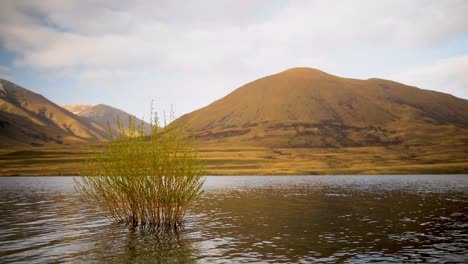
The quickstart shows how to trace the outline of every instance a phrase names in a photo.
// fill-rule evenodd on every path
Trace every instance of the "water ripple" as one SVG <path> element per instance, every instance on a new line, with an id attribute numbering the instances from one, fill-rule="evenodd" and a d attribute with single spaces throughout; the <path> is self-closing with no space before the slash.
<path id="1" fill-rule="evenodd" d="M 464 175 L 452 176 L 376 176 L 278 177 L 208 177 L 204 195 L 189 210 L 184 228 L 181 232 L 161 233 L 139 230 L 112 224 L 89 205 L 83 204 L 74 192 L 72 178 L 60 177 L 20 178 L 0 178 L 0 263 L 58 263 L 75 262 L 98 263 L 189 263 L 193 262 L 210 263 L 240 262 L 263 263 L 363 263 L 380 262 L 393 263 L 412 262 L 431 263 L 468 262 L 468 177 Z"/>

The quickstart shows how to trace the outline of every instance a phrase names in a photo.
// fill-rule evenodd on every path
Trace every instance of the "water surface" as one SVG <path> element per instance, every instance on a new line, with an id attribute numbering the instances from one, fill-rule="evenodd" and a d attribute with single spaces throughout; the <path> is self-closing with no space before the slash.
<path id="1" fill-rule="evenodd" d="M 468 175 L 402 175 L 398 176 L 309 176 L 207 177 L 203 196 L 189 209 L 184 230 L 177 233 L 163 234 L 114 225 L 88 205 L 81 202 L 74 190 L 72 177 L 0 177 L 0 263 L 59 263 L 63 262 L 112 263 L 221 263 L 228 262 L 317 263 L 416 262 L 431 263 L 468 262 Z"/>

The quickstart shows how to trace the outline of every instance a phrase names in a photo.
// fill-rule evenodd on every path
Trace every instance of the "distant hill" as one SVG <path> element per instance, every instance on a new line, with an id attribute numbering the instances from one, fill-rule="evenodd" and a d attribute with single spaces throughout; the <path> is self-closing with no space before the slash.
<path id="1" fill-rule="evenodd" d="M 62 107 L 77 115 L 88 119 L 94 122 L 107 130 L 109 126 L 114 134 L 117 134 L 119 130 L 118 127 L 117 120 L 119 120 L 124 128 L 128 128 L 130 114 L 121 110 L 108 105 L 102 104 L 93 106 L 91 105 L 66 105 Z M 150 130 L 150 125 L 142 120 L 136 118 L 136 124 L 143 124 L 144 131 L 148 133 Z"/>
<path id="2" fill-rule="evenodd" d="M 225 97 L 203 108 L 183 116 L 177 120 L 176 124 L 184 123 L 188 131 L 194 133 L 199 140 L 211 142 L 235 142 L 273 147 L 308 148 L 327 148 L 381 146 L 399 146 L 411 144 L 432 144 L 450 137 L 459 144 L 464 144 L 468 150 L 468 138 L 463 134 L 468 134 L 468 101 L 443 93 L 425 90 L 395 82 L 381 79 L 361 80 L 337 77 L 315 69 L 307 68 L 293 68 L 280 73 L 265 77 L 244 85 Z"/>
<path id="3" fill-rule="evenodd" d="M 92 140 L 96 141 L 103 140 L 106 135 L 105 130 L 99 125 L 89 120 L 80 117 L 73 114 L 50 101 L 41 95 L 30 91 L 4 79 L 0 79 L 0 145 L 5 146 L 38 146 L 48 144 L 58 144 L 89 141 Z"/>

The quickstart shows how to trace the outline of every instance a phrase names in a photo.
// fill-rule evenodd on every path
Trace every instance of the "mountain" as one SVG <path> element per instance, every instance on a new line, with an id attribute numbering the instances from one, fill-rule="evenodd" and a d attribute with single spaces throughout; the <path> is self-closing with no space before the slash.
<path id="1" fill-rule="evenodd" d="M 1 129 L 0 136 L 0 145 L 5 146 L 37 146 L 49 144 L 58 144 L 78 142 L 83 142 L 92 140 L 96 141 L 103 140 L 106 135 L 106 131 L 99 125 L 91 121 L 73 114 L 50 101 L 41 95 L 30 91 L 4 79 L 0 79 L 0 125 Z"/>
<path id="2" fill-rule="evenodd" d="M 309 68 L 293 68 L 246 84 L 223 98 L 203 108 L 183 116 L 174 123 L 179 124 L 183 123 L 188 131 L 195 134 L 200 141 L 209 142 L 238 142 L 254 145 L 273 147 L 302 148 L 333 148 L 378 146 L 382 147 L 424 144 L 433 144 L 440 140 L 446 141 L 448 137 L 468 149 L 468 125 L 468 101 L 443 93 L 425 90 L 395 82 L 381 79 L 359 80 L 334 76 L 318 70 Z"/>
<path id="3" fill-rule="evenodd" d="M 66 109 L 81 117 L 88 119 L 97 124 L 103 128 L 108 129 L 109 124 L 113 134 L 118 134 L 119 132 L 117 121 L 119 119 L 124 129 L 125 128 L 128 128 L 130 114 L 119 109 L 103 104 L 93 106 L 91 105 L 66 105 L 62 107 Z M 147 134 L 150 130 L 150 125 L 142 120 L 136 118 L 136 124 L 143 124 L 144 130 Z"/>
<path id="4" fill-rule="evenodd" d="M 207 106 L 178 118 L 170 126 L 183 125 L 196 139 L 209 175 L 243 175 L 378 174 L 401 174 L 468 173 L 468 101 L 446 94 L 422 89 L 387 80 L 377 79 L 362 80 L 337 77 L 315 69 L 303 68 L 294 68 L 249 83 Z M 68 106 L 64 109 L 52 103 L 43 97 L 1 79 L 0 94 L 0 146 L 48 145 L 52 147 L 26 151 L 4 148 L 0 152 L 0 175 L 77 175 L 80 170 L 80 161 L 89 155 L 74 144 L 67 143 L 104 139 L 107 135 L 107 122 L 115 120 L 118 115 L 124 123 L 129 115 L 114 108 L 103 105 L 92 106 L 88 105 Z"/>
<path id="5" fill-rule="evenodd" d="M 85 111 L 93 107 L 93 105 L 64 105 L 63 108 L 66 109 L 76 115 L 79 115 L 80 113 Z"/>

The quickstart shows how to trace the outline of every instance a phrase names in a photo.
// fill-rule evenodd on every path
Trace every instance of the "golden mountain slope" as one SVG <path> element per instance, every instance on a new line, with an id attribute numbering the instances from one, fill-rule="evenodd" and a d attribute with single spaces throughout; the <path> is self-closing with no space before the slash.
<path id="1" fill-rule="evenodd" d="M 186 123 L 187 130 L 197 134 L 197 138 L 204 142 L 240 142 L 252 145 L 275 147 L 312 147 L 325 148 L 383 146 L 410 144 L 425 144 L 451 136 L 459 137 L 468 131 L 468 101 L 446 94 L 421 89 L 382 79 L 358 80 L 338 77 L 311 68 L 294 68 L 277 74 L 265 77 L 245 85 L 219 100 L 203 108 L 181 117 L 176 123 Z"/>
<path id="2" fill-rule="evenodd" d="M 106 131 L 101 127 L 95 123 L 75 115 L 53 103 L 41 95 L 32 92 L 6 80 L 0 79 L 0 145 L 5 146 L 26 146 L 31 145 L 35 146 L 49 144 L 58 144 L 78 142 L 83 142 L 91 140 L 102 140 L 106 135 Z"/>

